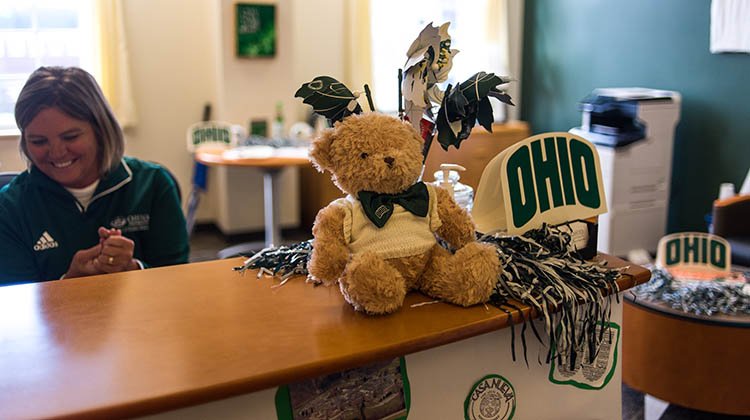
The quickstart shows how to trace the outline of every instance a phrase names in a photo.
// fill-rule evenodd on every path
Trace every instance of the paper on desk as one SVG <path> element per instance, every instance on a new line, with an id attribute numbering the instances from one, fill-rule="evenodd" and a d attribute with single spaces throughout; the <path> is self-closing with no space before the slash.
<path id="1" fill-rule="evenodd" d="M 309 154 L 309 149 L 306 147 L 282 147 L 275 150 L 275 157 L 303 158 L 307 158 Z"/>
<path id="2" fill-rule="evenodd" d="M 308 158 L 308 147 L 280 147 L 278 148 L 269 146 L 257 145 L 253 146 L 246 146 L 234 148 L 223 152 L 223 157 L 226 159 L 258 159 L 281 158 Z"/>
<path id="3" fill-rule="evenodd" d="M 274 148 L 270 146 L 245 146 L 243 147 L 239 147 L 227 150 L 223 152 L 223 157 L 226 159 L 239 159 L 246 158 L 261 159 L 274 157 Z"/>

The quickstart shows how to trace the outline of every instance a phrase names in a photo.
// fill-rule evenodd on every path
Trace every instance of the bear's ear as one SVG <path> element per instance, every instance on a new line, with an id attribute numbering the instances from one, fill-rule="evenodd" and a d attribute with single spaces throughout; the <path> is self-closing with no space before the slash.
<path id="1" fill-rule="evenodd" d="M 320 172 L 327 170 L 332 171 L 332 165 L 331 156 L 332 148 L 332 144 L 334 140 L 334 129 L 329 128 L 322 131 L 320 135 L 312 142 L 311 148 L 309 156 L 315 168 Z"/>

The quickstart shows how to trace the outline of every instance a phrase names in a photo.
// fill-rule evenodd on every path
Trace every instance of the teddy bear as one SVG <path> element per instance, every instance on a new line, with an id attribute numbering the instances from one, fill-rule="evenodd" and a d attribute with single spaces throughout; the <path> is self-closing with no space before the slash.
<path id="1" fill-rule="evenodd" d="M 348 196 L 334 201 L 319 211 L 313 226 L 314 246 L 307 268 L 312 279 L 330 285 L 338 283 L 344 298 L 358 311 L 376 315 L 389 314 L 401 308 L 407 291 L 416 290 L 437 299 L 463 306 L 468 306 L 488 301 L 501 270 L 496 247 L 476 241 L 474 225 L 469 214 L 457 205 L 447 190 L 419 181 L 422 169 L 422 139 L 410 124 L 384 114 L 372 112 L 348 116 L 323 132 L 311 143 L 310 158 L 317 170 L 331 172 L 333 183 Z M 453 249 L 448 250 L 438 242 L 437 236 Z"/>

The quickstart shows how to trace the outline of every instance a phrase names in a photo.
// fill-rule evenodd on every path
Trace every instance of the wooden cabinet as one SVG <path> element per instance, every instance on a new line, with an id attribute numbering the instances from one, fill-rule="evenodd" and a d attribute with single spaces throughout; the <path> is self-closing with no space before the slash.
<path id="1" fill-rule="evenodd" d="M 344 194 L 334 185 L 329 172 L 320 173 L 311 165 L 300 167 L 300 211 L 301 211 L 300 224 L 301 230 L 312 229 L 313 223 L 319 210 L 337 198 L 344 197 Z"/>

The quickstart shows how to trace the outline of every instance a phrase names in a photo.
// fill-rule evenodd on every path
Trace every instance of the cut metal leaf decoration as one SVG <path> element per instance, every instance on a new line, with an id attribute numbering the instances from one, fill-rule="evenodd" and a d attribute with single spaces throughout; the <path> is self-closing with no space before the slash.
<path id="1" fill-rule="evenodd" d="M 450 48 L 451 40 L 448 32 L 449 22 L 435 28 L 430 22 L 420 33 L 416 40 L 412 43 L 407 52 L 407 60 L 404 66 L 404 77 L 401 88 L 405 104 L 406 116 L 414 127 L 419 131 L 420 121 L 424 114 L 431 115 L 433 102 L 439 103 L 442 98 L 442 94 L 436 84 L 446 81 L 452 65 L 452 58 L 459 51 Z"/>
<path id="2" fill-rule="evenodd" d="M 433 26 L 431 22 L 421 31 L 417 38 L 412 43 L 407 51 L 407 61 L 403 68 L 407 71 L 418 65 L 423 66 L 425 60 L 430 55 L 434 56 L 434 51 L 440 48 L 440 35 L 438 27 Z"/>
<path id="3" fill-rule="evenodd" d="M 492 73 L 479 72 L 460 84 L 454 90 L 449 84 L 437 115 L 436 125 L 438 132 L 438 140 L 445 151 L 452 145 L 459 148 L 462 141 L 469 137 L 472 128 L 477 122 L 488 131 L 492 132 L 493 113 L 489 97 L 494 97 L 507 104 L 513 105 L 510 96 L 496 86 L 507 84 L 512 79 L 498 76 Z"/>
<path id="4" fill-rule="evenodd" d="M 487 130 L 492 132 L 493 112 L 489 97 L 494 97 L 507 104 L 513 105 L 511 97 L 496 86 L 508 83 L 512 79 L 497 76 L 492 73 L 479 72 L 466 81 L 452 88 L 449 84 L 444 93 L 438 84 L 447 80 L 453 63 L 453 58 L 459 51 L 451 48 L 451 38 L 448 33 L 449 21 L 438 27 L 428 24 L 408 49 L 399 92 L 403 97 L 405 116 L 422 135 L 426 145 L 423 150 L 425 161 L 435 132 L 422 130 L 425 119 L 436 127 L 440 144 L 445 149 L 452 145 L 458 148 L 463 140 L 469 137 L 472 128 L 477 122 Z M 441 105 L 436 116 L 432 111 L 439 103 Z"/>
<path id="5" fill-rule="evenodd" d="M 335 79 L 329 76 L 318 76 L 311 81 L 302 85 L 293 96 L 303 98 L 303 102 L 312 106 L 315 112 L 324 116 L 332 123 L 339 121 L 352 114 L 358 114 L 363 111 L 357 101 L 358 95 L 356 95 L 342 83 Z"/>

